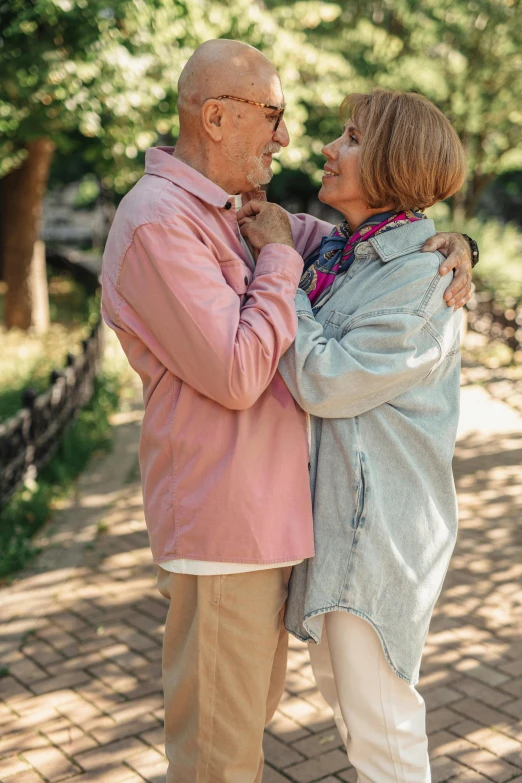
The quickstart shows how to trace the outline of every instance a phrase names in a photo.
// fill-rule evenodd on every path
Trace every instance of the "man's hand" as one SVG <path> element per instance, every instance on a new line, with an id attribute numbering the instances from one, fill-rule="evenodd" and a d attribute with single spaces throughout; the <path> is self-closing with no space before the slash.
<path id="1" fill-rule="evenodd" d="M 437 250 L 447 257 L 440 269 L 440 274 L 445 275 L 453 269 L 455 270 L 454 279 L 443 295 L 447 305 L 457 310 L 467 303 L 471 297 L 472 265 L 471 249 L 466 239 L 460 233 L 439 233 L 427 240 L 422 249 L 425 252 L 433 252 Z"/>
<path id="2" fill-rule="evenodd" d="M 237 215 L 238 222 L 242 236 L 248 240 L 254 249 L 261 250 L 265 245 L 273 243 L 284 244 L 294 247 L 289 218 L 284 210 L 275 204 L 261 201 L 251 201 L 244 205 Z"/>

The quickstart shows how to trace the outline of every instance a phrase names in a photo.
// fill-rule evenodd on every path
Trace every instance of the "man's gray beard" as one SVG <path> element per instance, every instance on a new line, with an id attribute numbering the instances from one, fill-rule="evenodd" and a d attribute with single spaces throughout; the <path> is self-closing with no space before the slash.
<path id="1" fill-rule="evenodd" d="M 252 157 L 250 160 L 250 164 L 246 178 L 253 187 L 255 189 L 261 185 L 268 184 L 271 180 L 273 176 L 273 172 L 270 166 L 266 167 L 263 166 L 260 158 Z"/>
<path id="2" fill-rule="evenodd" d="M 271 180 L 273 176 L 273 172 L 270 166 L 265 168 L 262 163 L 262 156 L 258 157 L 249 155 L 245 150 L 241 150 L 240 145 L 232 141 L 231 145 L 224 148 L 224 154 L 227 159 L 239 166 L 245 172 L 245 177 L 253 189 L 257 189 L 260 185 L 268 184 Z M 277 144 L 277 150 L 273 151 L 279 151 L 281 145 Z"/>

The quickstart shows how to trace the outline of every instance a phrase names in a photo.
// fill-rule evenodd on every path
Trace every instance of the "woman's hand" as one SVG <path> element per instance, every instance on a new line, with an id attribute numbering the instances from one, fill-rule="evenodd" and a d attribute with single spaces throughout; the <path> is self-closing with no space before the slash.
<path id="1" fill-rule="evenodd" d="M 457 310 L 467 303 L 471 297 L 472 269 L 472 262 L 471 251 L 468 241 L 459 233 L 439 233 L 427 240 L 422 249 L 425 252 L 433 252 L 437 250 L 447 257 L 440 269 L 440 274 L 444 275 L 454 269 L 455 273 L 453 281 L 444 293 L 444 298 L 448 306 Z"/>
<path id="2" fill-rule="evenodd" d="M 261 250 L 265 245 L 275 243 L 288 245 L 294 249 L 294 244 L 289 219 L 284 210 L 275 204 L 261 201 L 250 201 L 241 208 L 237 215 L 238 222 L 242 236 L 249 241 L 254 249 Z"/>

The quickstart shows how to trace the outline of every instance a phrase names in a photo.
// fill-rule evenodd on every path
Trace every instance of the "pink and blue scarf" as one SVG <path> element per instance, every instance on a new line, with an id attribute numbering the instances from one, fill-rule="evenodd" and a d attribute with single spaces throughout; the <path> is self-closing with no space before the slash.
<path id="1" fill-rule="evenodd" d="M 306 260 L 302 277 L 299 286 L 308 296 L 315 315 L 328 298 L 326 293 L 334 282 L 337 275 L 347 271 L 355 259 L 355 249 L 359 243 L 385 231 L 425 218 L 423 214 L 410 211 L 385 212 L 374 215 L 359 226 L 353 233 L 346 220 L 334 228 L 330 234 L 322 240 L 318 249 Z"/>

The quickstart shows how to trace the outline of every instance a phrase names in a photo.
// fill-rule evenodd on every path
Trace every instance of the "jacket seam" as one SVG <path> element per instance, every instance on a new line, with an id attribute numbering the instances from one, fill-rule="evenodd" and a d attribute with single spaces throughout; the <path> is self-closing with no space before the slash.
<path id="1" fill-rule="evenodd" d="M 407 308 L 406 309 L 394 308 L 386 308 L 379 310 L 375 310 L 369 313 L 359 315 L 351 319 L 347 325 L 343 328 L 342 337 L 357 324 L 363 321 L 372 319 L 378 316 L 387 315 L 409 315 L 414 316 L 426 321 L 426 315 L 415 310 Z M 333 318 L 328 319 L 325 325 L 330 324 L 333 326 L 337 326 Z M 342 321 L 338 326 L 342 326 Z"/>
<path id="2" fill-rule="evenodd" d="M 429 317 L 425 309 L 426 306 L 430 300 L 441 279 L 441 276 L 439 272 L 437 272 L 432 281 L 419 305 L 418 311 L 427 317 Z"/>
<path id="3" fill-rule="evenodd" d="M 359 421 L 358 416 L 354 416 L 354 423 L 357 434 L 357 453 L 359 461 L 360 473 L 360 480 L 359 491 L 357 497 L 357 502 L 354 514 L 353 536 L 351 544 L 345 571 L 341 582 L 341 586 L 338 601 L 339 605 L 343 594 L 344 586 L 347 582 L 349 572 L 354 553 L 355 548 L 357 544 L 358 534 L 366 500 L 364 490 L 362 455 L 360 447 L 360 440 Z"/>
<path id="4" fill-rule="evenodd" d="M 433 330 L 430 325 L 428 321 L 424 324 L 424 330 L 432 337 L 435 342 L 438 349 L 438 356 L 437 360 L 427 373 L 423 378 L 422 381 L 426 380 L 439 366 L 441 362 L 442 356 L 442 343 L 439 337 Z"/>

